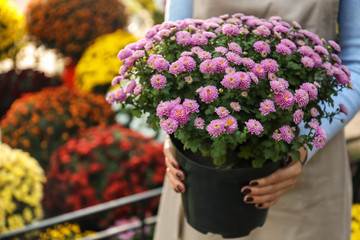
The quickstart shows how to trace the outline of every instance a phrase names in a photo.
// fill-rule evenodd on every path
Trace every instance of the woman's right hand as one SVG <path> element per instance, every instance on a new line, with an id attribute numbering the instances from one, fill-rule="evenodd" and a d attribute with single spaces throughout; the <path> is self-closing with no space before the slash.
<path id="1" fill-rule="evenodd" d="M 167 134 L 165 138 L 163 152 L 165 156 L 166 172 L 166 174 L 175 192 L 179 193 L 183 193 L 185 190 L 185 186 L 183 182 L 182 182 L 185 178 L 183 171 L 179 170 L 179 165 L 174 156 L 172 153 L 170 136 L 168 135 Z"/>

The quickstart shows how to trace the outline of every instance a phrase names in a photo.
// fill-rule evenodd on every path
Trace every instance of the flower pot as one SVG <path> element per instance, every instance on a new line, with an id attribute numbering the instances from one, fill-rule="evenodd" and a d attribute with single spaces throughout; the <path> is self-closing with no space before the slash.
<path id="1" fill-rule="evenodd" d="M 189 224 L 198 231 L 205 234 L 209 232 L 213 233 L 220 234 L 225 238 L 232 238 L 246 236 L 254 229 L 264 224 L 267 215 L 268 209 L 257 209 L 254 204 L 248 204 L 243 201 L 244 196 L 241 192 L 241 188 L 250 183 L 248 181 L 266 176 L 279 169 L 279 163 L 272 163 L 266 164 L 261 168 L 220 169 L 203 165 L 198 163 L 207 159 L 200 154 L 183 150 L 183 145 L 177 140 L 172 137 L 172 141 L 175 147 L 175 156 L 186 176 L 185 182 L 186 190 L 182 195 L 183 204 L 185 216 Z M 210 158 L 207 161 L 212 162 Z"/>

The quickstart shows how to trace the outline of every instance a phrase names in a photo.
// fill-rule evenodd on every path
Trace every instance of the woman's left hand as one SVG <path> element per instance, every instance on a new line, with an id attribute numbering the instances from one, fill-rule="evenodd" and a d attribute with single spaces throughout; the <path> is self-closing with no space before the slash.
<path id="1" fill-rule="evenodd" d="M 305 161 L 307 151 L 303 148 L 299 149 L 300 150 L 300 161 L 293 161 L 289 164 L 279 169 L 273 173 L 266 177 L 260 179 L 252 180 L 249 185 L 242 188 L 242 193 L 246 194 L 244 198 L 244 203 L 255 204 L 256 208 L 264 209 L 269 207 L 277 203 L 280 197 L 286 192 L 294 187 L 298 177 L 302 170 L 302 162 Z"/>

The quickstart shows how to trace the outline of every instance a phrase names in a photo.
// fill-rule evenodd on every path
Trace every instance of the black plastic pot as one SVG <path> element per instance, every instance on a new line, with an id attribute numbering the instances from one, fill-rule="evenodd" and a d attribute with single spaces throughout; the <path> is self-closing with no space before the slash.
<path id="1" fill-rule="evenodd" d="M 224 238 L 231 238 L 247 236 L 254 229 L 264 224 L 268 210 L 266 209 L 258 209 L 252 204 L 248 204 L 243 201 L 244 196 L 241 192 L 242 187 L 249 184 L 249 181 L 266 176 L 279 169 L 279 163 L 272 163 L 266 164 L 261 168 L 218 169 L 196 163 L 193 159 L 200 162 L 204 160 L 202 155 L 183 150 L 183 145 L 177 139 L 171 138 L 176 150 L 175 156 L 186 176 L 185 184 L 187 190 L 182 194 L 182 198 L 185 216 L 189 224 L 198 231 L 205 234 L 209 232 L 217 234 L 221 234 Z M 207 161 L 213 161 L 210 157 Z"/>

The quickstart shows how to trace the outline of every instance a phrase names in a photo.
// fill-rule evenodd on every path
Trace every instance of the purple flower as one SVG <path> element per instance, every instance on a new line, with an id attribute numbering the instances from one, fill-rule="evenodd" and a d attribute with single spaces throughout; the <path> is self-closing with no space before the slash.
<path id="1" fill-rule="evenodd" d="M 276 112 L 275 106 L 273 101 L 272 101 L 268 99 L 264 100 L 264 101 L 260 103 L 260 107 L 259 109 L 263 115 L 266 115 L 270 113 L 271 112 Z"/>
<path id="2" fill-rule="evenodd" d="M 170 64 L 169 63 L 167 60 L 161 57 L 154 59 L 153 69 L 157 70 L 159 72 L 166 70 L 167 70 Z"/>
<path id="3" fill-rule="evenodd" d="M 331 40 L 327 42 L 329 43 L 329 44 L 335 51 L 340 52 L 341 50 L 341 49 L 340 45 L 335 42 L 336 41 Z"/>
<path id="4" fill-rule="evenodd" d="M 339 55 L 333 54 L 331 54 L 331 57 L 334 62 L 340 65 L 341 65 L 341 59 L 337 56 Z"/>
<path id="5" fill-rule="evenodd" d="M 190 115 L 186 108 L 180 104 L 176 104 L 171 110 L 170 114 L 170 118 L 174 119 L 178 122 L 179 126 L 182 126 L 187 123 L 190 119 Z"/>
<path id="6" fill-rule="evenodd" d="M 306 91 L 302 89 L 297 89 L 295 92 L 295 99 L 299 106 L 299 107 L 303 107 L 307 105 L 309 102 L 309 96 L 307 92 L 308 91 Z"/>
<path id="7" fill-rule="evenodd" d="M 204 50 L 200 47 L 196 46 L 197 47 L 192 47 L 191 50 L 191 52 L 197 54 L 203 51 Z"/>
<path id="8" fill-rule="evenodd" d="M 180 57 L 178 61 L 183 63 L 185 70 L 186 71 L 190 71 L 194 70 L 196 66 L 196 62 L 195 61 L 192 57 L 188 56 L 184 57 Z"/>
<path id="9" fill-rule="evenodd" d="M 288 109 L 292 107 L 293 107 L 295 100 L 291 92 L 290 92 L 286 90 L 278 94 L 275 94 L 274 99 L 277 104 L 278 104 L 281 109 Z"/>
<path id="10" fill-rule="evenodd" d="M 204 73 L 211 74 L 215 72 L 215 65 L 211 59 L 208 59 L 204 61 L 200 64 L 200 72 Z"/>
<path id="11" fill-rule="evenodd" d="M 194 33 L 191 38 L 191 44 L 195 46 L 198 45 L 206 45 L 208 43 L 208 39 L 201 33 Z"/>
<path id="12" fill-rule="evenodd" d="M 116 101 L 115 96 L 114 97 L 115 92 L 112 92 L 108 93 L 106 97 L 106 101 L 110 104 L 112 104 Z"/>
<path id="13" fill-rule="evenodd" d="M 254 67 L 255 63 L 251 58 L 241 58 L 241 63 L 245 66 L 250 68 Z"/>
<path id="14" fill-rule="evenodd" d="M 232 102 L 231 101 L 230 106 L 233 110 L 237 112 L 241 110 L 241 106 L 240 106 L 239 102 Z"/>
<path id="15" fill-rule="evenodd" d="M 320 149 L 325 145 L 326 141 L 326 140 L 319 136 L 318 136 L 314 138 L 313 142 L 313 146 L 315 146 L 315 147 Z"/>
<path id="16" fill-rule="evenodd" d="M 199 111 L 199 104 L 194 100 L 189 99 L 185 99 L 182 105 L 183 105 L 184 108 L 190 113 L 200 112 Z"/>
<path id="17" fill-rule="evenodd" d="M 132 94 L 136 86 L 136 82 L 133 80 L 131 80 L 127 82 L 124 88 L 124 92 L 127 94 Z"/>
<path id="18" fill-rule="evenodd" d="M 279 94 L 284 91 L 286 90 L 286 86 L 280 81 L 276 80 L 274 81 L 270 81 L 270 85 L 272 90 L 274 90 L 275 94 Z"/>
<path id="19" fill-rule="evenodd" d="M 233 52 L 228 52 L 227 54 L 226 52 L 226 57 L 228 60 L 229 61 L 237 65 L 239 65 L 243 62 L 242 61 L 241 57 L 237 54 L 236 54 Z"/>
<path id="20" fill-rule="evenodd" d="M 157 111 L 156 115 L 160 118 L 162 118 L 164 116 L 168 116 L 169 118 L 171 110 L 174 106 L 174 103 L 167 101 L 162 103 L 161 103 L 157 106 L 156 113 Z"/>
<path id="21" fill-rule="evenodd" d="M 142 91 L 142 85 L 141 84 L 137 84 L 134 89 L 133 94 L 135 95 L 139 95 Z"/>
<path id="22" fill-rule="evenodd" d="M 145 55 L 145 51 L 141 50 L 136 50 L 133 54 L 132 56 L 136 59 L 143 57 Z"/>
<path id="23" fill-rule="evenodd" d="M 326 63 L 322 64 L 322 67 L 325 68 L 325 69 L 327 73 L 327 75 L 332 76 L 334 75 L 334 70 L 332 64 L 328 62 L 324 62 Z"/>
<path id="24" fill-rule="evenodd" d="M 210 86 L 212 85 L 204 87 L 203 87 L 199 93 L 200 98 L 203 102 L 208 103 L 212 102 L 218 98 L 218 89 L 214 86 Z"/>
<path id="25" fill-rule="evenodd" d="M 270 45 L 264 41 L 258 41 L 254 43 L 253 46 L 255 50 L 256 51 L 260 53 L 264 52 L 268 54 L 271 52 Z"/>
<path id="26" fill-rule="evenodd" d="M 314 107 L 312 109 L 311 107 L 310 113 L 312 117 L 317 117 L 319 114 L 318 110 Z"/>
<path id="27" fill-rule="evenodd" d="M 285 45 L 293 51 L 296 50 L 296 44 L 292 41 L 288 39 L 283 39 L 282 38 L 281 43 Z"/>
<path id="28" fill-rule="evenodd" d="M 259 34 L 260 35 L 266 37 L 270 35 L 271 33 L 271 32 L 268 27 L 267 27 L 263 25 L 259 26 L 256 28 L 256 29 Z"/>
<path id="29" fill-rule="evenodd" d="M 249 88 L 251 83 L 251 80 L 248 74 L 244 72 L 236 72 L 235 75 L 238 75 L 239 81 L 238 87 L 243 90 L 245 90 Z"/>
<path id="30" fill-rule="evenodd" d="M 268 72 L 268 76 L 269 80 L 274 81 L 278 80 L 277 79 L 277 78 L 276 74 L 272 72 Z"/>
<path id="31" fill-rule="evenodd" d="M 238 74 L 237 73 L 233 73 L 231 74 L 226 74 L 221 82 L 220 82 L 224 87 L 229 88 L 237 88 L 240 82 L 240 79 Z"/>
<path id="32" fill-rule="evenodd" d="M 224 121 L 225 125 L 225 127 L 227 134 L 229 134 L 236 130 L 238 126 L 237 121 L 235 118 L 229 115 L 230 116 L 227 116 L 221 119 Z"/>
<path id="33" fill-rule="evenodd" d="M 154 37 L 156 34 L 157 33 L 155 29 L 150 29 L 146 32 L 145 37 L 146 39 L 150 39 Z"/>
<path id="34" fill-rule="evenodd" d="M 124 102 L 126 100 L 126 96 L 127 96 L 123 88 L 119 88 L 121 89 L 117 89 L 114 93 L 114 95 L 113 95 L 115 100 L 119 102 Z"/>
<path id="35" fill-rule="evenodd" d="M 318 120 L 315 119 L 308 123 L 308 124 L 312 129 L 316 129 L 319 125 L 319 124 Z"/>
<path id="36" fill-rule="evenodd" d="M 178 44 L 183 45 L 189 45 L 191 42 L 191 34 L 189 32 L 185 31 L 180 31 L 176 33 L 176 40 Z"/>
<path id="37" fill-rule="evenodd" d="M 315 131 L 316 135 L 322 138 L 326 141 L 327 139 L 327 134 L 324 128 L 320 126 L 319 126 L 315 128 Z"/>
<path id="38" fill-rule="evenodd" d="M 299 109 L 295 111 L 293 115 L 293 120 L 295 124 L 299 124 L 303 119 L 304 115 L 304 112 L 300 109 Z"/>
<path id="39" fill-rule="evenodd" d="M 240 32 L 239 28 L 235 25 L 233 24 L 226 24 L 222 25 L 222 32 L 227 35 L 232 36 L 237 36 Z"/>
<path id="40" fill-rule="evenodd" d="M 122 76 L 117 76 L 113 78 L 111 82 L 111 85 L 114 86 L 115 86 L 120 83 L 120 81 L 124 79 L 124 77 Z"/>
<path id="41" fill-rule="evenodd" d="M 315 53 L 311 56 L 311 60 L 312 59 L 314 63 L 314 67 L 321 67 L 322 65 L 322 60 L 319 54 Z"/>
<path id="42" fill-rule="evenodd" d="M 260 135 L 260 133 L 264 130 L 263 127 L 260 122 L 254 119 L 249 119 L 249 120 L 245 122 L 245 126 L 246 125 L 248 129 L 251 134 Z"/>
<path id="43" fill-rule="evenodd" d="M 314 51 L 311 47 L 307 46 L 302 46 L 296 51 L 299 52 L 305 56 L 308 56 L 309 57 L 314 54 Z"/>
<path id="44" fill-rule="evenodd" d="M 119 60 L 124 60 L 129 57 L 133 54 L 133 51 L 132 50 L 128 48 L 123 48 L 125 49 L 120 50 L 117 56 Z"/>
<path id="45" fill-rule="evenodd" d="M 129 67 L 133 66 L 134 63 L 136 59 L 133 57 L 131 56 L 125 59 L 123 64 L 125 67 Z"/>
<path id="46" fill-rule="evenodd" d="M 194 122 L 194 126 L 198 129 L 204 129 L 204 119 L 203 119 L 199 117 L 195 119 Z"/>
<path id="47" fill-rule="evenodd" d="M 265 59 L 261 61 L 261 64 L 265 70 L 265 71 L 270 72 L 277 72 L 279 71 L 278 64 L 275 60 L 268 58 L 269 59 Z"/>
<path id="48" fill-rule="evenodd" d="M 169 37 L 171 33 L 171 31 L 167 29 L 163 29 L 159 31 L 158 34 L 161 38 L 165 37 Z"/>
<path id="49" fill-rule="evenodd" d="M 278 132 L 273 132 L 273 133 L 272 137 L 276 140 L 278 141 L 282 140 L 281 134 Z"/>
<path id="50" fill-rule="evenodd" d="M 310 100 L 314 100 L 317 99 L 318 94 L 318 90 L 316 86 L 314 84 L 310 83 L 304 83 L 299 87 L 302 89 L 306 91 L 307 91 Z"/>
<path id="51" fill-rule="evenodd" d="M 225 69 L 225 73 L 227 74 L 231 74 L 236 72 L 236 69 L 231 67 L 229 67 Z"/>
<path id="52" fill-rule="evenodd" d="M 247 72 L 247 73 L 251 79 L 255 84 L 258 84 L 259 81 L 257 76 L 255 74 L 251 72 Z"/>
<path id="53" fill-rule="evenodd" d="M 314 61 L 310 58 L 311 57 L 306 56 L 302 57 L 301 61 L 304 65 L 305 66 L 311 68 L 313 68 L 315 64 L 314 65 Z"/>
<path id="54" fill-rule="evenodd" d="M 284 55 L 291 55 L 291 49 L 286 45 L 282 43 L 280 43 L 276 45 L 276 52 L 280 53 Z"/>
<path id="55" fill-rule="evenodd" d="M 175 132 L 178 127 L 178 123 L 175 119 L 169 118 L 165 120 L 161 123 L 161 128 L 168 134 L 173 134 L 171 133 Z"/>
<path id="56" fill-rule="evenodd" d="M 219 108 L 215 108 L 215 111 L 217 115 L 221 118 L 227 117 L 228 116 L 230 112 L 224 107 L 217 107 Z"/>
<path id="57" fill-rule="evenodd" d="M 348 115 L 348 111 L 345 105 L 343 104 L 339 104 L 340 111 L 342 112 L 346 115 Z"/>
<path id="58" fill-rule="evenodd" d="M 323 46 L 317 45 L 313 48 L 317 51 L 317 52 L 326 56 L 330 55 L 329 54 L 329 53 Z"/>
<path id="59" fill-rule="evenodd" d="M 225 55 L 227 53 L 228 49 L 224 47 L 223 47 L 219 46 L 221 47 L 215 47 L 214 51 L 215 49 L 215 52 L 219 52 L 220 54 Z"/>
<path id="60" fill-rule="evenodd" d="M 193 82 L 193 78 L 190 76 L 186 76 L 188 77 L 184 77 L 186 83 L 187 82 L 189 84 L 191 84 Z"/>
<path id="61" fill-rule="evenodd" d="M 172 63 L 169 68 L 169 73 L 174 74 L 172 75 L 177 75 L 185 71 L 185 67 L 183 62 L 179 61 L 176 61 Z"/>
<path id="62" fill-rule="evenodd" d="M 203 32 L 204 36 L 208 38 L 216 39 L 217 38 L 216 34 L 215 34 L 212 32 Z"/>
<path id="63" fill-rule="evenodd" d="M 164 88 L 167 82 L 165 77 L 163 75 L 159 74 L 155 75 L 154 74 L 152 78 L 151 79 L 151 84 L 154 88 L 159 90 L 160 89 Z"/>
<path id="64" fill-rule="evenodd" d="M 212 54 L 206 51 L 202 51 L 197 54 L 197 56 L 201 59 L 199 60 L 205 61 L 203 60 L 209 59 L 213 56 L 210 55 Z"/>
<path id="65" fill-rule="evenodd" d="M 261 64 L 257 64 L 257 63 L 249 70 L 253 73 L 258 77 L 261 78 L 265 78 L 266 76 L 266 72 L 262 65 Z"/>
<path id="66" fill-rule="evenodd" d="M 242 49 L 239 44 L 235 43 L 236 42 L 232 42 L 228 44 L 229 49 L 235 53 L 238 54 L 242 54 Z"/>
<path id="67" fill-rule="evenodd" d="M 222 57 L 217 57 L 213 59 L 212 58 L 212 62 L 213 62 L 215 67 L 215 71 L 218 73 L 224 73 L 226 68 L 230 66 L 228 61 L 226 61 L 228 60 Z"/>
<path id="68" fill-rule="evenodd" d="M 206 129 L 209 133 L 212 136 L 218 137 L 221 133 L 225 131 L 225 124 L 223 120 L 219 119 L 217 120 L 212 120 L 209 125 L 208 125 Z"/>
<path id="69" fill-rule="evenodd" d="M 274 31 L 287 34 L 288 33 L 290 32 L 289 28 L 286 27 L 282 25 L 277 25 L 273 28 L 273 32 Z"/>
<path id="70" fill-rule="evenodd" d="M 283 125 L 280 129 L 279 128 L 282 140 L 286 141 L 289 145 L 290 143 L 295 136 L 295 135 L 292 128 L 291 127 L 287 125 Z"/>

